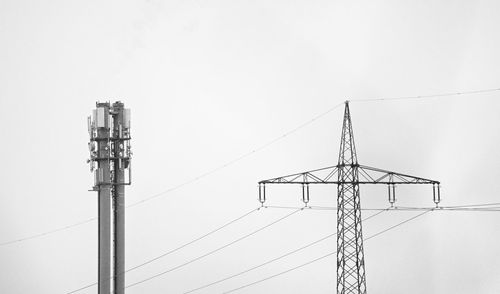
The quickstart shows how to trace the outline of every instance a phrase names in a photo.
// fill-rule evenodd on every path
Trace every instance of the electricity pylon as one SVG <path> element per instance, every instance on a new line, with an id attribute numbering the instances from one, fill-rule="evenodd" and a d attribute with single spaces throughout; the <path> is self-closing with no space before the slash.
<path id="1" fill-rule="evenodd" d="M 346 101 L 338 162 L 337 166 L 333 166 L 266 180 L 259 181 L 259 200 L 263 205 L 266 200 L 266 184 L 297 184 L 302 185 L 302 200 L 307 207 L 309 200 L 309 184 L 337 184 L 337 294 L 366 294 L 365 263 L 364 259 L 362 229 L 359 184 L 385 184 L 388 188 L 389 201 L 392 207 L 396 201 L 395 192 L 395 186 L 402 184 L 431 184 L 433 188 L 433 200 L 437 207 L 440 201 L 440 182 L 432 180 L 366 166 L 358 164 L 357 156 L 354 141 L 352 125 L 348 101 Z"/>

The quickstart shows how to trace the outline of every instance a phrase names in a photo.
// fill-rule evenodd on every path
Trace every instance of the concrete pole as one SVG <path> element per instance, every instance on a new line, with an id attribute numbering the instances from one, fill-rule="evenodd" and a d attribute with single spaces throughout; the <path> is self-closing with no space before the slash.
<path id="1" fill-rule="evenodd" d="M 110 223 L 111 219 L 110 213 L 111 209 L 111 196 L 109 152 L 110 152 L 108 145 L 109 137 L 109 103 L 97 103 L 97 116 L 96 120 L 98 120 L 97 126 L 98 158 L 98 170 L 97 174 L 98 192 L 98 294 L 110 294 L 110 278 L 111 244 L 110 231 L 111 227 Z"/>
<path id="2" fill-rule="evenodd" d="M 124 105 L 120 102 L 115 102 L 113 105 L 113 114 L 114 122 L 113 128 L 115 141 L 114 148 L 114 168 L 115 182 L 113 199 L 114 203 L 114 294 L 124 294 L 125 290 L 125 198 L 124 200 L 125 193 L 125 171 L 124 173 L 125 165 L 123 157 L 125 156 L 124 125 Z"/>

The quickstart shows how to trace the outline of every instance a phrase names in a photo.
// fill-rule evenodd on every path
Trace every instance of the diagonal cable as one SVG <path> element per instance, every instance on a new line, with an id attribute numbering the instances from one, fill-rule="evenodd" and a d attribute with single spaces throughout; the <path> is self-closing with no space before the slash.
<path id="1" fill-rule="evenodd" d="M 47 231 L 24 237 L 7 241 L 0 243 L 0 247 L 29 240 L 41 237 L 59 232 L 78 226 L 95 221 L 98 217 L 94 217 L 73 224 L 58 228 Z"/>
<path id="2" fill-rule="evenodd" d="M 260 283 L 271 279 L 285 274 L 321 260 L 333 255 L 338 251 L 334 251 L 327 254 L 307 262 L 294 267 L 289 269 L 267 277 L 244 285 L 227 291 L 222 293 L 224 294 L 231 293 Z M 376 237 L 384 233 L 402 225 L 419 217 L 424 215 L 429 212 L 435 209 L 430 209 L 426 211 L 405 220 L 379 232 L 364 239 L 365 241 Z"/>
<path id="3" fill-rule="evenodd" d="M 197 181 L 220 170 L 225 168 L 253 154 L 262 150 L 292 134 L 307 126 L 317 120 L 328 114 L 339 107 L 343 105 L 343 102 L 337 104 L 323 112 L 310 119 L 296 127 L 273 139 L 263 144 L 248 152 L 243 154 L 236 158 L 210 170 L 194 178 L 169 189 L 144 199 L 136 202 L 127 207 L 132 207 L 161 196 L 167 193 Z"/>
<path id="4" fill-rule="evenodd" d="M 356 102 L 365 102 L 380 101 L 399 100 L 420 99 L 433 98 L 446 97 L 464 95 L 487 93 L 500 91 L 500 88 L 492 88 L 490 89 L 486 89 L 467 91 L 457 92 L 453 92 L 437 94 L 424 95 L 412 96 L 388 97 L 360 99 L 355 99 L 349 101 Z"/>
<path id="5" fill-rule="evenodd" d="M 190 245 L 203 239 L 221 230 L 242 219 L 259 210 L 260 210 L 260 207 L 256 209 L 252 209 L 252 210 L 237 218 L 232 220 L 221 226 L 199 237 L 180 246 L 176 248 L 162 254 L 146 261 L 133 267 L 132 267 L 124 272 L 128 272 L 134 270 L 138 268 L 146 265 L 161 258 L 171 254 Z"/>
<path id="6" fill-rule="evenodd" d="M 144 279 L 133 283 L 126 286 L 125 288 L 129 288 L 148 281 L 163 275 L 181 268 L 204 258 L 224 249 L 239 242 L 252 236 L 264 230 L 269 227 L 270 227 L 302 210 L 303 209 L 298 209 L 272 222 L 237 239 L 233 240 L 233 241 L 206 253 L 190 260 L 184 263 L 166 270 Z"/>
<path id="7" fill-rule="evenodd" d="M 172 192 L 190 184 L 194 183 L 229 166 L 234 164 L 250 156 L 255 153 L 259 152 L 292 134 L 300 130 L 328 114 L 342 105 L 343 105 L 343 102 L 337 104 L 332 107 L 308 120 L 294 128 L 275 138 L 238 157 L 193 178 L 168 189 L 141 200 L 138 201 L 126 206 L 126 208 L 129 208 L 137 206 L 151 200 Z M 51 230 L 21 238 L 0 243 L 0 247 L 3 246 L 44 236 L 69 229 L 97 220 L 97 216 L 87 220 L 78 222 L 56 229 Z"/>
<path id="8" fill-rule="evenodd" d="M 333 236 L 337 235 L 337 233 L 332 233 L 317 240 L 307 244 L 301 247 L 288 252 L 280 256 L 248 269 L 210 283 L 187 291 L 182 294 L 186 294 L 201 290 L 214 285 L 225 281 L 244 274 L 279 260 L 284 258 L 297 252 L 301 251 L 321 242 Z M 362 220 L 366 221 L 377 216 L 382 213 L 388 210 L 388 209 L 376 213 Z"/>
<path id="9" fill-rule="evenodd" d="M 148 260 L 142 263 L 128 269 L 123 273 L 121 273 L 122 275 L 128 272 L 132 271 L 136 269 L 144 266 L 166 256 L 174 253 L 186 247 L 207 237 L 219 231 L 252 214 L 260 209 L 260 207 L 248 212 L 224 224 L 223 225 L 188 242 L 187 242 L 180 246 L 170 250 L 162 254 Z M 89 288 L 98 284 L 97 282 L 94 282 L 81 287 L 70 292 L 64 294 L 69 294 L 78 292 L 85 289 Z M 112 278 L 110 276 L 110 281 Z"/>
<path id="10" fill-rule="evenodd" d="M 253 154 L 262 150 L 293 133 L 303 128 L 331 112 L 343 104 L 344 103 L 339 103 L 293 129 L 258 147 L 228 162 L 187 181 L 161 192 L 144 199 L 128 205 L 127 208 L 136 206 L 148 201 L 159 197 L 163 195 L 174 191 L 182 187 L 193 183 L 233 164 Z M 438 94 L 426 95 L 410 96 L 392 97 L 368 99 L 353 99 L 352 102 L 363 102 L 389 100 L 419 99 L 452 96 L 486 93 L 500 91 L 500 88 L 494 88 L 490 89 L 484 89 L 471 91 L 455 92 Z M 97 216 L 86 220 L 81 221 L 55 229 L 8 241 L 0 242 L 0 247 L 16 243 L 33 239 L 66 230 L 97 220 Z"/>

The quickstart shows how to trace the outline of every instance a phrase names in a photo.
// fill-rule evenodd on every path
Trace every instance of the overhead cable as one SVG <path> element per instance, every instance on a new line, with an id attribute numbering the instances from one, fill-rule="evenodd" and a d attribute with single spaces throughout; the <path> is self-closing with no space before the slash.
<path id="1" fill-rule="evenodd" d="M 259 208 L 253 209 L 234 219 L 213 230 L 210 231 L 190 241 L 185 243 L 182 245 L 157 256 L 156 256 L 126 270 L 123 274 L 127 273 L 136 269 L 144 266 L 157 260 L 180 250 L 211 235 L 235 223 L 240 220 L 245 218 L 257 211 L 260 210 L 260 206 Z M 81 287 L 70 292 L 64 293 L 66 294 L 75 293 L 85 289 L 89 288 L 98 284 L 97 282 L 94 282 Z M 110 279 L 111 281 L 111 276 Z"/>
<path id="2" fill-rule="evenodd" d="M 437 98 L 442 97 L 446 97 L 464 95 L 470 95 L 475 94 L 488 93 L 500 91 L 500 88 L 491 88 L 489 89 L 473 90 L 469 91 L 455 92 L 444 93 L 438 94 L 422 95 L 412 96 L 390 97 L 371 98 L 361 99 L 354 99 L 349 101 L 358 102 L 371 102 L 380 101 L 397 100 L 420 99 Z"/>
<path id="3" fill-rule="evenodd" d="M 249 156 L 264 149 L 305 127 L 343 105 L 343 103 L 339 103 L 312 118 L 291 130 L 263 144 L 248 152 L 243 154 L 238 157 L 182 183 L 163 191 L 146 198 L 133 203 L 125 207 L 128 208 L 136 206 L 174 191 L 180 188 L 193 183 L 216 172 L 244 159 Z M 470 91 L 454 92 L 438 94 L 412 96 L 390 97 L 384 98 L 362 99 L 353 99 L 352 102 L 366 102 L 373 101 L 394 100 L 419 99 L 441 97 L 487 93 L 500 91 L 500 88 L 492 88 L 490 89 L 474 90 Z M 66 230 L 97 220 L 98 218 L 94 217 L 89 219 L 81 221 L 55 229 L 50 230 L 24 237 L 8 241 L 1 242 L 0 247 L 7 245 L 29 240 Z"/>
<path id="4" fill-rule="evenodd" d="M 392 211 L 425 211 L 430 209 L 434 209 L 436 211 L 486 211 L 484 212 L 493 211 L 500 211 L 500 206 L 484 206 L 487 205 L 495 205 L 493 204 L 478 204 L 476 205 L 452 206 L 426 207 L 418 207 L 396 206 L 392 207 L 388 209 L 386 208 L 362 208 L 359 210 L 366 211 L 383 211 L 387 210 Z M 316 210 L 332 210 L 336 211 L 338 209 L 337 207 L 321 206 L 308 206 L 303 209 Z M 264 206 L 264 208 L 279 209 L 296 209 L 299 207 L 289 206 L 273 206 Z"/>
<path id="5" fill-rule="evenodd" d="M 3 246 L 12 244 L 37 238 L 63 231 L 78 226 L 95 221 L 98 218 L 94 217 L 73 224 L 58 228 L 47 231 L 24 237 L 7 241 L 0 243 L 0 247 Z"/>
<path id="6" fill-rule="evenodd" d="M 151 200 L 172 192 L 190 184 L 194 183 L 229 166 L 242 160 L 249 156 L 262 150 L 268 147 L 294 133 L 305 127 L 336 109 L 344 103 L 339 103 L 294 128 L 275 138 L 255 148 L 248 152 L 243 154 L 238 157 L 193 178 L 175 186 L 146 198 L 143 199 L 126 206 L 126 208 L 129 208 L 137 206 Z M 97 216 L 87 220 L 68 225 L 64 227 L 40 233 L 17 239 L 0 243 L 1 246 L 23 241 L 33 239 L 75 227 L 97 220 Z"/>
<path id="7" fill-rule="evenodd" d="M 260 264 L 248 269 L 210 283 L 187 291 L 182 294 L 185 294 L 195 292 L 225 281 L 244 274 L 279 260 L 298 252 L 308 248 L 338 234 L 336 233 L 332 233 L 317 240 L 307 244 L 301 247 L 288 252 L 287 253 Z M 385 210 L 376 213 L 364 219 L 363 218 L 363 222 L 375 217 L 387 210 Z"/>
<path id="8" fill-rule="evenodd" d="M 264 278 L 244 285 L 227 291 L 223 292 L 223 294 L 231 293 L 260 283 L 282 275 L 306 266 L 321 260 L 333 255 L 337 253 L 337 251 L 334 251 L 327 254 L 307 262 L 294 267 L 284 271 L 278 273 Z M 406 223 L 426 214 L 427 213 L 435 209 L 430 209 L 417 215 L 407 219 L 399 223 L 381 231 L 364 239 L 365 241 L 369 240 L 389 231 Z"/>
<path id="9" fill-rule="evenodd" d="M 268 224 L 261 227 L 260 228 L 234 240 L 233 241 L 199 256 L 179 265 L 163 271 L 154 275 L 139 281 L 129 284 L 124 288 L 129 288 L 143 283 L 158 277 L 176 270 L 209 256 L 226 248 L 252 236 L 266 229 L 267 228 L 272 226 L 290 217 L 303 209 L 298 209 Z"/>

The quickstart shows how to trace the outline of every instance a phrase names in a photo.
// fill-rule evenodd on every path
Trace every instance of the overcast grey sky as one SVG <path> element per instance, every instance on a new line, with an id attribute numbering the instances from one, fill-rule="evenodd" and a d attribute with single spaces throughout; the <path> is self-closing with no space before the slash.
<path id="1" fill-rule="evenodd" d="M 98 100 L 122 100 L 132 111 L 133 185 L 126 190 L 126 203 L 135 203 L 212 170 L 277 138 L 344 100 L 433 94 L 500 87 L 500 1 L 27 1 L 4 1 L 0 1 L 0 114 L 1 150 L 0 242 L 17 239 L 78 222 L 96 216 L 96 193 L 87 191 L 94 183 L 86 162 L 88 156 L 86 119 Z M 499 202 L 500 92 L 481 94 L 421 100 L 352 102 L 351 109 L 359 163 L 442 181 L 443 205 Z M 172 249 L 258 206 L 256 184 L 259 180 L 336 164 L 342 116 L 342 106 L 310 124 L 250 156 L 182 188 L 127 210 L 126 246 L 127 268 Z M 365 242 L 365 255 L 368 293 L 500 293 L 500 214 L 496 212 L 432 212 L 397 229 Z M 0 293 L 64 293 L 97 280 L 97 223 L 93 222 L 61 232 L 0 247 Z M 184 268 L 129 289 L 127 293 L 180 293 L 263 262 L 335 231 L 334 211 L 303 211 L 238 244 Z M 127 275 L 127 285 L 200 255 L 290 212 L 266 209 L 203 241 Z M 333 293 L 335 289 L 335 256 L 243 290 L 238 293 Z M 310 249 L 198 293 L 219 293 L 292 267 L 335 249 L 334 237 Z M 398 205 L 432 206 L 430 187 L 399 187 L 397 193 Z M 417 213 L 392 211 L 364 223 L 365 237 Z M 387 207 L 385 188 L 361 187 L 362 207 Z M 268 197 L 270 204 L 300 205 L 298 190 L 273 188 Z M 335 206 L 335 186 L 312 189 L 312 204 Z M 97 293 L 95 286 L 80 293 Z"/>

